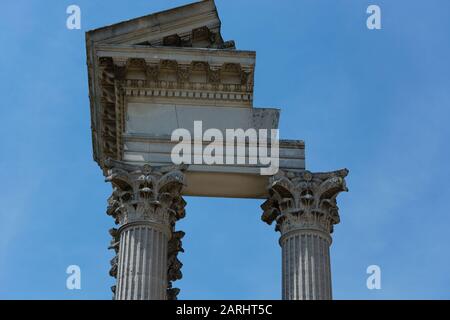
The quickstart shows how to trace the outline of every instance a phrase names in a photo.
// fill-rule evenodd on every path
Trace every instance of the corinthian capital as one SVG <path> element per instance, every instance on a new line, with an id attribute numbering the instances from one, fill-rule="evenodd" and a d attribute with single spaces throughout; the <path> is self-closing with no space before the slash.
<path id="1" fill-rule="evenodd" d="M 108 201 L 108 206 L 107 213 L 115 218 L 116 222 L 122 226 L 129 223 L 140 221 L 149 221 L 158 224 L 166 225 L 170 227 L 178 220 L 184 217 L 185 213 L 184 207 L 186 203 L 181 196 L 181 191 L 185 184 L 185 178 L 184 173 L 186 166 L 156 167 L 152 167 L 147 164 L 140 166 L 131 165 L 109 159 L 105 164 L 108 168 L 106 181 L 111 182 L 113 187 L 113 192 Z"/>
<path id="2" fill-rule="evenodd" d="M 269 224 L 276 222 L 275 230 L 284 234 L 292 230 L 301 229 L 307 229 L 321 231 L 328 234 L 333 232 L 333 225 L 339 223 L 338 207 L 336 202 L 336 198 L 339 193 L 343 191 L 348 191 L 346 186 L 345 179 L 348 173 L 347 169 L 324 173 L 312 173 L 308 171 L 298 172 L 287 172 L 279 171 L 277 175 L 271 177 L 269 184 L 269 199 L 261 206 L 263 210 L 262 220 Z"/>

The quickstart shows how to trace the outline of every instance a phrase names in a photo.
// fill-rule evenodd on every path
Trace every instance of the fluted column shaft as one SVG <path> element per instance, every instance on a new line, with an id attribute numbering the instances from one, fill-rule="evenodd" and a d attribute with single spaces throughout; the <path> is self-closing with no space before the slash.
<path id="1" fill-rule="evenodd" d="M 121 300 L 165 300 L 167 287 L 167 262 L 168 232 L 148 224 L 127 225 L 121 230 L 117 280 L 116 299 Z"/>
<path id="2" fill-rule="evenodd" d="M 282 248 L 282 300 L 330 300 L 332 297 L 330 263 L 329 249 L 330 243 L 330 239 L 322 234 L 305 230 L 297 230 L 284 235 L 280 239 L 280 244 Z"/>
<path id="3" fill-rule="evenodd" d="M 140 166 L 133 166 L 120 162 L 111 160 L 107 178 L 113 185 L 113 193 L 109 200 L 107 213 L 115 218 L 115 222 L 119 225 L 118 229 L 113 228 L 109 231 L 113 237 L 111 248 L 115 250 L 117 255 L 111 262 L 112 267 L 110 271 L 111 276 L 116 277 L 117 283 L 112 289 L 116 300 L 155 300 L 176 299 L 179 289 L 172 287 L 172 282 L 182 277 L 181 268 L 182 264 L 177 257 L 178 252 L 183 251 L 181 241 L 184 233 L 180 231 L 175 231 L 175 222 L 185 216 L 184 208 L 186 203 L 181 196 L 181 191 L 184 185 L 184 168 L 178 167 L 163 167 L 153 168 L 148 165 Z"/>
<path id="4" fill-rule="evenodd" d="M 327 173 L 312 173 L 308 171 L 300 172 L 281 172 L 270 178 L 269 193 L 269 199 L 262 205 L 263 213 L 262 220 L 269 224 L 276 222 L 275 230 L 281 233 L 279 243 L 282 249 L 282 298 L 286 300 L 327 300 L 332 299 L 330 256 L 329 249 L 332 241 L 331 234 L 333 230 L 333 226 L 339 222 L 338 208 L 336 202 L 337 195 L 342 191 L 347 191 L 344 178 L 349 172 L 345 169 Z"/>

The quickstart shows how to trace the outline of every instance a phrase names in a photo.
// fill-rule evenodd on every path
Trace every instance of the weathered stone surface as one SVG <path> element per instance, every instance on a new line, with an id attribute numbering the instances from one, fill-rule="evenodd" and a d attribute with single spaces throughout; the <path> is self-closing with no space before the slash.
<path id="1" fill-rule="evenodd" d="M 330 235 L 333 231 L 333 226 L 340 222 L 336 198 L 339 193 L 347 190 L 345 179 L 349 171 L 344 169 L 338 171 L 323 173 L 312 173 L 308 171 L 300 172 L 280 172 L 270 179 L 269 190 L 270 197 L 262 206 L 263 211 L 262 220 L 269 224 L 276 223 L 275 230 L 281 232 L 280 243 L 282 250 L 282 298 L 289 300 L 320 300 L 332 298 L 330 259 L 329 249 L 332 240 Z"/>
<path id="2" fill-rule="evenodd" d="M 91 31 L 86 34 L 94 158 L 105 172 L 104 160 L 109 158 L 140 165 L 148 163 L 154 166 L 164 166 L 171 163 L 170 151 L 176 144 L 169 139 L 174 129 L 185 128 L 191 131 L 195 121 L 202 121 L 205 129 L 214 128 L 221 130 L 230 129 L 278 129 L 279 110 L 275 108 L 253 108 L 254 73 L 256 55 L 254 51 L 234 50 L 234 42 L 224 42 L 220 34 L 220 22 L 214 2 L 209 0 L 139 18 Z M 267 198 L 266 184 L 268 178 L 260 175 L 261 164 L 250 163 L 250 158 L 245 156 L 246 164 L 215 164 L 211 165 L 197 164 L 190 166 L 186 174 L 189 184 L 184 190 L 186 195 L 248 198 Z M 304 170 L 304 144 L 283 141 L 280 146 L 280 168 L 288 170 Z M 202 141 L 206 147 L 211 141 Z M 237 183 L 242 188 L 234 188 Z M 210 183 L 219 180 L 223 183 Z"/>
<path id="3" fill-rule="evenodd" d="M 136 18 L 120 23 L 90 31 L 87 38 L 87 46 L 92 42 L 99 43 L 110 43 L 126 45 L 155 46 L 168 46 L 172 47 L 181 46 L 208 48 L 227 48 L 232 49 L 234 46 L 223 41 L 220 31 L 221 24 L 214 1 L 210 0 L 205 0 L 183 6 Z"/>
<path id="4" fill-rule="evenodd" d="M 183 265 L 178 258 L 178 252 L 184 252 L 181 239 L 184 237 L 185 233 L 182 231 L 177 231 L 172 233 L 172 237 L 169 242 L 168 247 L 168 278 L 167 299 L 170 300 L 177 300 L 177 296 L 181 289 L 173 288 L 173 282 L 182 278 L 182 274 L 181 269 Z"/>
<path id="5" fill-rule="evenodd" d="M 281 171 L 273 177 L 261 175 L 261 162 L 249 162 L 255 158 L 247 153 L 234 157 L 246 160 L 241 163 L 195 163 L 188 166 L 172 166 L 171 152 L 176 143 L 170 139 L 173 129 L 186 128 L 191 132 L 194 121 L 203 121 L 205 129 L 278 129 L 279 110 L 274 108 L 253 108 L 254 81 L 256 52 L 236 50 L 234 41 L 224 41 L 220 31 L 221 23 L 213 0 L 207 0 L 116 24 L 87 32 L 86 41 L 92 135 L 94 157 L 114 189 L 108 200 L 107 214 L 113 217 L 118 227 L 110 229 L 111 239 L 110 248 L 117 254 L 111 261 L 110 275 L 117 279 L 117 284 L 111 287 L 115 299 L 176 299 L 180 289 L 173 287 L 173 282 L 182 277 L 182 264 L 177 255 L 183 251 L 181 240 L 185 233 L 175 230 L 175 222 L 185 216 L 183 195 L 268 199 L 264 204 L 263 220 L 270 224 L 275 222 L 277 231 L 281 232 L 280 244 L 283 252 L 283 299 L 331 299 L 331 280 L 329 254 L 333 225 L 340 222 L 335 198 L 339 192 L 346 191 L 345 182 L 346 170 L 327 173 L 311 173 L 305 170 L 305 146 L 302 140 L 279 140 L 279 166 Z M 203 148 L 211 142 L 201 136 Z M 225 148 L 230 146 L 227 141 L 223 141 Z"/>
<path id="6" fill-rule="evenodd" d="M 112 216 L 119 225 L 119 229 L 111 228 L 110 233 L 113 237 L 111 248 L 116 251 L 117 256 L 111 260 L 111 266 L 110 275 L 117 278 L 117 286 L 114 290 L 116 300 L 142 300 L 167 299 L 167 290 L 172 287 L 172 282 L 181 278 L 181 263 L 176 256 L 181 249 L 181 239 L 184 233 L 175 231 L 175 222 L 185 216 L 185 202 L 181 196 L 181 191 L 184 186 L 185 179 L 184 175 L 185 167 L 163 167 L 155 168 L 148 165 L 140 166 L 132 166 L 116 161 L 109 160 L 104 163 L 108 166 L 108 174 L 106 180 L 112 183 L 113 193 L 109 200 L 108 214 Z"/>

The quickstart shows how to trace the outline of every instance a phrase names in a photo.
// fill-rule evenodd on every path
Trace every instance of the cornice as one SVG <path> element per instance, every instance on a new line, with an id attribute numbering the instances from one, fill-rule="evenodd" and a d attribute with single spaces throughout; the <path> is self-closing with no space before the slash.
<path id="1" fill-rule="evenodd" d="M 142 58 L 149 62 L 156 60 L 175 60 L 181 63 L 189 63 L 193 61 L 206 62 L 213 64 L 218 63 L 222 64 L 227 63 L 238 63 L 247 66 L 255 66 L 256 51 L 225 49 L 203 48 L 177 47 L 155 46 L 129 45 L 121 45 L 99 44 L 95 46 L 95 52 L 97 57 L 110 57 L 117 60 L 135 58 Z"/>
<path id="2" fill-rule="evenodd" d="M 95 158 L 102 167 L 102 159 L 109 157 L 120 160 L 123 158 L 123 137 L 127 99 L 163 99 L 199 102 L 214 105 L 218 103 L 226 105 L 237 105 L 251 107 L 253 100 L 254 52 L 248 52 L 177 48 L 169 50 L 165 48 L 141 48 L 137 51 L 146 52 L 152 59 L 148 59 L 131 57 L 122 54 L 116 56 L 108 51 L 113 57 L 99 55 L 93 68 L 89 65 L 90 73 L 96 77 L 90 80 L 91 92 L 90 96 L 93 119 L 92 127 L 94 144 Z M 191 60 L 181 61 L 165 58 L 182 56 L 185 60 L 189 56 Z M 249 65 L 231 62 L 229 61 L 241 61 L 243 56 Z M 195 81 L 195 75 L 200 75 L 204 82 Z M 214 56 L 221 57 L 214 61 Z M 169 53 L 177 51 L 178 55 Z M 211 55 L 205 54 L 213 51 Z M 233 83 L 228 82 L 233 79 Z"/>
<path id="3" fill-rule="evenodd" d="M 122 43 L 135 40 L 144 34 L 149 38 L 161 37 L 166 33 L 172 33 L 184 32 L 200 25 L 215 28 L 220 32 L 220 26 L 221 24 L 214 1 L 208 0 L 198 2 L 175 8 L 135 18 L 99 28 L 91 30 L 86 33 L 86 37 L 95 42 Z"/>
<path id="4" fill-rule="evenodd" d="M 194 103 L 200 105 L 217 105 L 239 107 L 252 107 L 255 58 L 255 51 L 234 51 L 234 41 L 224 42 L 220 33 L 221 24 L 214 1 L 207 0 L 122 22 L 90 31 L 86 33 L 86 43 L 91 115 L 91 123 L 94 158 L 102 167 L 102 161 L 108 157 L 120 160 L 123 158 L 123 139 L 125 110 L 128 100 L 154 99 L 177 103 Z M 175 79 L 167 74 L 167 70 L 176 74 Z M 133 75 L 128 76 L 129 69 Z M 159 77 L 162 73 L 165 77 Z"/>

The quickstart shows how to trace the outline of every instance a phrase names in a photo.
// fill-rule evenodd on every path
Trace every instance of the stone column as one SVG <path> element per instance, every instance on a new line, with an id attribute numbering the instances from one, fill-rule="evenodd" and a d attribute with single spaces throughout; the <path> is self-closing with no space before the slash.
<path id="1" fill-rule="evenodd" d="M 155 168 L 145 165 L 141 167 L 128 165 L 121 162 L 109 160 L 107 164 L 108 168 L 106 181 L 112 182 L 113 192 L 108 201 L 108 214 L 114 217 L 116 223 L 119 227 L 110 230 L 113 240 L 110 248 L 114 249 L 117 255 L 111 262 L 112 267 L 110 274 L 117 279 L 117 285 L 113 287 L 114 299 L 121 300 L 156 300 L 175 299 L 179 290 L 173 287 L 171 282 L 182 277 L 180 269 L 182 265 L 177 258 L 178 251 L 182 251 L 181 244 L 181 239 L 184 233 L 175 231 L 175 222 L 184 217 L 185 213 L 184 209 L 185 203 L 181 196 L 181 191 L 184 185 L 184 167 L 173 167 Z M 173 260 L 178 262 L 174 267 Z"/>
<path id="2" fill-rule="evenodd" d="M 282 249 L 282 300 L 327 300 L 332 299 L 331 272 L 329 247 L 332 241 L 331 234 L 333 230 L 333 226 L 339 222 L 338 208 L 336 202 L 337 195 L 343 191 L 348 191 L 344 179 L 348 173 L 347 169 L 326 173 L 312 173 L 308 171 L 298 172 L 281 172 L 270 178 L 269 193 L 269 199 L 262 205 L 263 213 L 262 220 L 269 224 L 276 223 L 275 230 L 281 233 L 279 242 Z"/>

